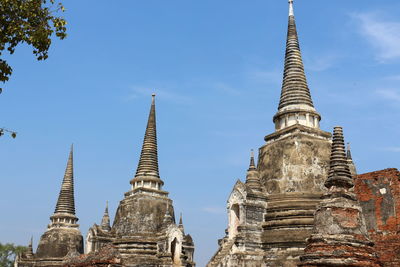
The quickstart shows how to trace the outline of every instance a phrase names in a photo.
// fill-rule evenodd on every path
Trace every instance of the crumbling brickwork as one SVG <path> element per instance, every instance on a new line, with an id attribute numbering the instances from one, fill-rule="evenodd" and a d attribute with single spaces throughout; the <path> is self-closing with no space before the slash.
<path id="1" fill-rule="evenodd" d="M 399 232 L 400 228 L 400 172 L 396 169 L 392 168 L 358 175 L 355 181 L 355 192 L 360 202 L 366 222 L 367 229 L 371 239 L 375 244 L 375 249 L 379 256 L 381 262 L 386 266 L 400 266 L 400 236 Z"/>

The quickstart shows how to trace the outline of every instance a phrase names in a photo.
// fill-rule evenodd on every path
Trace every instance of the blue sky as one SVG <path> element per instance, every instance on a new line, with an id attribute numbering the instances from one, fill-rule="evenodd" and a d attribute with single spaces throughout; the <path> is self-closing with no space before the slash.
<path id="1" fill-rule="evenodd" d="M 0 137 L 0 172 L 0 241 L 26 244 L 33 234 L 35 248 L 54 210 L 71 143 L 75 146 L 75 190 L 77 214 L 83 235 L 94 222 L 99 222 L 108 199 L 112 217 L 136 169 L 150 104 L 152 91 L 156 93 L 160 172 L 174 204 L 176 215 L 183 211 L 185 230 L 193 236 L 196 246 L 195 256 L 198 266 L 203 266 L 216 250 L 218 238 L 222 237 L 227 224 L 226 200 L 237 178 L 244 179 L 249 160 L 250 149 L 264 145 L 263 137 L 273 131 L 272 118 L 276 111 L 279 99 L 287 25 L 287 1 L 266 1 L 208 0 L 198 1 L 176 0 L 120 1 L 116 2 L 87 0 L 65 2 L 69 37 L 63 41 L 54 40 L 48 61 L 36 62 L 29 47 L 22 46 L 8 59 L 15 71 L 0 96 L 1 126 L 18 131 L 18 138 Z M 360 173 L 400 166 L 400 119 L 400 2 L 393 0 L 371 1 L 308 1 L 295 1 L 295 13 L 306 72 L 315 106 L 322 116 L 321 128 L 330 132 L 335 125 L 343 125 L 346 140 L 351 142 L 354 160 Z"/>

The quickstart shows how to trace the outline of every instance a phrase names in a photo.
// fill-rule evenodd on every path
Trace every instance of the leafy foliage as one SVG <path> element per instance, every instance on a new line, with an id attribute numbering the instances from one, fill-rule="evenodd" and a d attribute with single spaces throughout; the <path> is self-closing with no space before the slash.
<path id="1" fill-rule="evenodd" d="M 3 244 L 0 243 L 0 266 L 3 267 L 12 267 L 14 264 L 14 260 L 16 255 L 26 250 L 27 248 L 23 246 L 18 246 L 9 243 Z"/>
<path id="2" fill-rule="evenodd" d="M 55 0 L 0 0 L 0 57 L 2 57 L 5 50 L 13 54 L 17 45 L 21 43 L 26 43 L 33 47 L 33 53 L 38 60 L 45 60 L 48 56 L 48 50 L 51 44 L 51 38 L 54 33 L 61 40 L 66 37 L 66 21 L 61 17 L 53 15 L 60 11 L 64 13 L 65 9 L 62 3 L 56 3 Z M 12 73 L 12 69 L 4 59 L 0 58 L 0 81 L 4 83 L 9 80 L 9 77 Z"/>

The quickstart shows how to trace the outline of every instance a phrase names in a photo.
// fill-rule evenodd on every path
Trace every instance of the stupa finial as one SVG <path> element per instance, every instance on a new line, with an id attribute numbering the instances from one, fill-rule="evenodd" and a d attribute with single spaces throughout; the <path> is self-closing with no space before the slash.
<path id="1" fill-rule="evenodd" d="M 294 16 L 293 1 L 294 0 L 289 0 L 289 16 Z"/>

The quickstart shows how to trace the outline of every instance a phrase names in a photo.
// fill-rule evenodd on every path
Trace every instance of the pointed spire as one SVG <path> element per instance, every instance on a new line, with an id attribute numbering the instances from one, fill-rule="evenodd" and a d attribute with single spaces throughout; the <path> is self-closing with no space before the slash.
<path id="1" fill-rule="evenodd" d="M 331 152 L 330 163 L 330 167 L 327 182 L 326 180 L 325 185 L 328 189 L 333 186 L 338 187 L 343 187 L 347 189 L 353 187 L 353 180 L 350 171 L 346 155 L 344 142 L 343 131 L 342 127 L 334 127 L 332 147 Z"/>
<path id="2" fill-rule="evenodd" d="M 170 213 L 169 202 L 167 201 L 166 211 L 163 222 L 165 226 L 169 226 L 168 225 L 173 223 L 174 221 L 174 220 Z"/>
<path id="3" fill-rule="evenodd" d="M 110 231 L 111 229 L 110 223 L 110 219 L 108 209 L 108 200 L 106 203 L 106 207 L 104 213 L 101 224 L 101 228 L 106 231 Z"/>
<path id="4" fill-rule="evenodd" d="M 182 214 L 181 212 L 180 214 L 179 225 L 183 225 Z"/>
<path id="5" fill-rule="evenodd" d="M 162 194 L 168 193 L 162 190 L 162 187 L 164 183 L 159 176 L 158 156 L 157 145 L 156 120 L 155 103 L 155 94 L 152 94 L 152 99 L 151 106 L 144 138 L 140 157 L 138 166 L 134 178 L 130 181 L 131 187 L 131 191 L 127 193 L 128 195 L 137 192 L 137 188 L 141 192 L 151 190 L 149 191 L 156 192 Z"/>
<path id="6" fill-rule="evenodd" d="M 33 236 L 32 236 L 29 242 L 28 248 L 25 254 L 28 258 L 29 257 L 33 256 Z"/>
<path id="7" fill-rule="evenodd" d="M 251 149 L 251 154 L 249 168 L 248 170 L 254 170 L 256 169 L 254 157 L 254 151 L 255 150 Z"/>
<path id="8" fill-rule="evenodd" d="M 182 232 L 184 235 L 184 229 L 182 217 L 182 213 L 180 213 L 180 217 L 178 227 Z"/>
<path id="9" fill-rule="evenodd" d="M 304 71 L 304 69 L 296 27 L 295 18 L 293 12 L 293 0 L 289 1 L 289 18 L 287 38 L 284 73 L 279 109 L 281 109 L 290 105 L 305 105 L 313 107 L 313 104 Z"/>
<path id="10" fill-rule="evenodd" d="M 256 191 L 261 191 L 261 183 L 259 178 L 259 174 L 255 165 L 254 155 L 254 151 L 252 148 L 250 158 L 250 163 L 249 168 L 247 172 L 246 179 L 246 185 L 247 185 L 252 189 Z"/>
<path id="11" fill-rule="evenodd" d="M 71 145 L 71 147 L 68 160 L 64 177 L 59 195 L 55 210 L 55 214 L 60 213 L 65 213 L 73 215 L 75 215 L 74 189 L 73 165 L 73 145 Z"/>
<path id="12" fill-rule="evenodd" d="M 293 0 L 289 0 L 289 16 L 287 37 L 283 79 L 280 100 L 277 113 L 274 117 L 273 120 L 276 126 L 276 130 L 279 130 L 295 124 L 301 124 L 310 127 L 319 128 L 320 115 L 315 110 L 308 85 L 304 69 L 300 48 L 293 9 Z"/>
<path id="13" fill-rule="evenodd" d="M 159 178 L 158 156 L 157 145 L 156 122 L 155 99 L 155 94 L 152 94 L 152 101 L 146 129 L 143 144 L 140 158 L 136 173 L 136 176 L 145 175 L 150 175 Z"/>
<path id="14" fill-rule="evenodd" d="M 346 155 L 348 160 L 352 160 L 352 157 L 350 148 L 350 144 L 348 141 L 347 146 L 347 154 Z"/>

